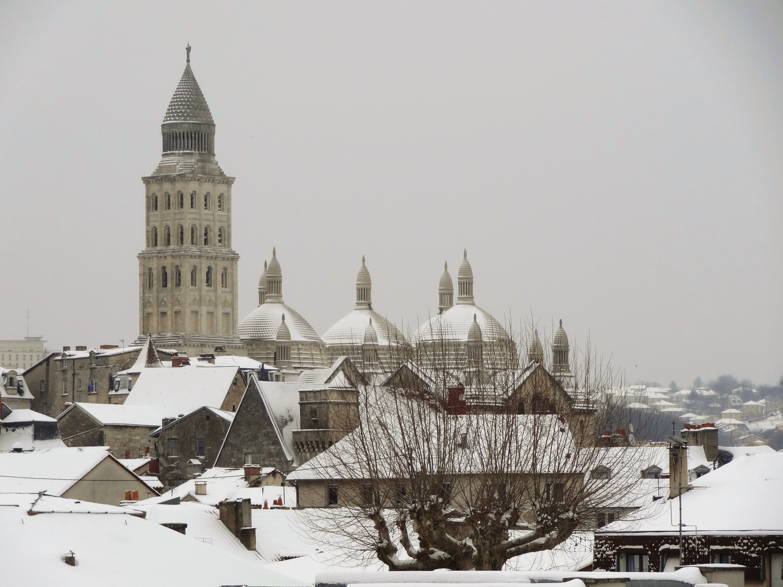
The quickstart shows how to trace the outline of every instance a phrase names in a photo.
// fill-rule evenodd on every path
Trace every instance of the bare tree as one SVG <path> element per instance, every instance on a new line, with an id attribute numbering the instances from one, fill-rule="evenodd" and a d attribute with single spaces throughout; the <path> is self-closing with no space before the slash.
<path id="1" fill-rule="evenodd" d="M 511 340 L 459 350 L 445 335 L 441 344 L 417 347 L 395 373 L 371 375 L 360 391 L 358 426 L 328 450 L 299 468 L 295 476 L 302 490 L 306 484 L 327 483 L 334 507 L 308 512 L 307 521 L 314 529 L 335 535 L 335 542 L 349 545 L 366 556 L 375 556 L 392 570 L 473 569 L 501 569 L 507 560 L 526 553 L 549 549 L 565 541 L 575 530 L 594 528 L 597 511 L 614 505 L 635 488 L 641 467 L 633 465 L 633 446 L 603 447 L 594 441 L 608 423 L 616 421 L 617 402 L 607 401 L 603 391 L 612 385 L 611 366 L 598 361 L 590 346 L 572 361 L 572 369 L 555 377 L 536 361 L 517 369 L 517 357 L 526 355 L 530 340 L 523 345 Z"/>

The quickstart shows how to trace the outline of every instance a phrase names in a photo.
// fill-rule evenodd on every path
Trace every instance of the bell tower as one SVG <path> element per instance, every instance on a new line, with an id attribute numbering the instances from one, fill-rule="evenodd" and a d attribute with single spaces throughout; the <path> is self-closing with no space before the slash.
<path id="1" fill-rule="evenodd" d="M 139 327 L 141 336 L 151 335 L 157 344 L 169 345 L 190 353 L 213 352 L 218 345 L 235 354 L 244 354 L 237 332 L 237 267 L 239 255 L 232 248 L 232 230 L 231 223 L 233 178 L 224 174 L 215 157 L 215 124 L 208 105 L 191 68 L 190 59 L 191 47 L 186 47 L 186 66 L 167 108 L 161 127 L 162 139 L 162 157 L 152 175 L 142 178 L 145 186 L 145 247 L 139 254 Z"/>

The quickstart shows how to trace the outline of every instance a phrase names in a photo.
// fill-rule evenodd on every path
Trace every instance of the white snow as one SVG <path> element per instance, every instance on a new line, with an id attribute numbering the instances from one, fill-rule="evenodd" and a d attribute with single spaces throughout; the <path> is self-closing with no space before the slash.
<path id="1" fill-rule="evenodd" d="M 24 409 L 14 408 L 10 414 L 1 420 L 2 424 L 4 424 L 38 422 L 56 422 L 56 419 L 30 409 Z"/>
<path id="2" fill-rule="evenodd" d="M 138 426 L 155 427 L 160 426 L 162 419 L 161 412 L 154 406 L 118 404 L 102 404 L 75 402 L 58 417 L 61 418 L 74 409 L 81 409 L 102 425 Z"/>
<path id="3" fill-rule="evenodd" d="M 43 491 L 51 495 L 61 495 L 103 460 L 109 456 L 108 447 L 67 447 L 38 450 L 21 453 L 0 453 L 0 492 L 34 493 Z"/>

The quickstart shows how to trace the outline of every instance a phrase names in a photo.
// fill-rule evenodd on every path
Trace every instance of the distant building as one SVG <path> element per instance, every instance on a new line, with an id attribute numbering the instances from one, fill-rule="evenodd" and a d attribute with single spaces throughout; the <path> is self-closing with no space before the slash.
<path id="1" fill-rule="evenodd" d="M 0 365 L 3 365 L 20 370 L 24 370 L 41 360 L 46 355 L 45 342 L 42 337 L 31 337 L 29 336 L 22 339 L 10 340 L 0 340 Z"/>
<path id="2" fill-rule="evenodd" d="M 7 406 L 11 408 L 30 408 L 34 399 L 24 378 L 20 370 L 12 369 L 6 369 L 0 366 L 0 400 Z"/>

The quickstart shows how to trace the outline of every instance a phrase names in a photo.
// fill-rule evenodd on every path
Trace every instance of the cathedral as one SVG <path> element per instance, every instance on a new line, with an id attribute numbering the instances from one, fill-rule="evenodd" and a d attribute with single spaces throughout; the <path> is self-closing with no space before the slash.
<path id="1" fill-rule="evenodd" d="M 215 121 L 190 65 L 190 45 L 186 48 L 186 66 L 167 108 L 161 126 L 162 145 L 161 158 L 152 175 L 142 178 L 145 186 L 145 247 L 139 254 L 139 340 L 150 335 L 157 344 L 190 354 L 221 353 L 244 355 L 278 368 L 278 377 L 291 380 L 306 371 L 331 365 L 337 357 L 346 356 L 365 373 L 390 373 L 408 360 L 426 369 L 465 370 L 477 365 L 490 372 L 518 368 L 520 361 L 516 344 L 501 323 L 476 303 L 473 270 L 465 250 L 457 272 L 457 291 L 446 263 L 437 285 L 438 311 L 409 338 L 373 306 L 371 273 L 363 256 L 356 278 L 356 293 L 353 307 L 321 336 L 301 313 L 284 302 L 282 265 L 274 248 L 258 283 L 258 306 L 240 320 L 238 314 L 238 254 L 232 247 L 232 178 L 223 172 L 215 156 Z M 572 387 L 567 336 L 561 322 L 552 344 L 552 373 L 568 387 Z M 527 350 L 527 360 L 544 364 L 543 348 L 537 334 Z"/>

